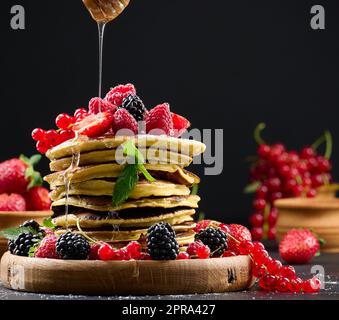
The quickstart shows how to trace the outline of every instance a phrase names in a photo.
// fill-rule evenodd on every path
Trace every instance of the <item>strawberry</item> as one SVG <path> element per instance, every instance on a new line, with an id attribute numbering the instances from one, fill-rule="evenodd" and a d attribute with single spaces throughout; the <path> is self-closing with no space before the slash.
<path id="1" fill-rule="evenodd" d="M 292 229 L 287 232 L 281 241 L 279 247 L 280 257 L 288 263 L 292 264 L 301 264 L 310 262 L 311 260 L 319 250 L 320 246 L 319 242 L 315 235 L 308 229 Z"/>
<path id="2" fill-rule="evenodd" d="M 230 234 L 230 235 L 236 239 L 241 242 L 246 240 L 251 241 L 252 241 L 252 239 L 250 231 L 245 227 L 241 225 L 237 224 L 230 224 L 228 226 Z M 238 244 L 230 237 L 228 237 L 228 249 L 233 252 L 238 253 Z"/>
<path id="3" fill-rule="evenodd" d="M 82 119 L 76 122 L 73 127 L 73 130 L 78 132 L 79 134 L 88 136 L 89 137 L 97 137 L 102 135 L 106 133 L 111 127 L 113 120 L 113 116 L 111 112 L 109 111 L 105 111 L 107 112 L 103 112 L 95 114 L 90 114 Z"/>
<path id="4" fill-rule="evenodd" d="M 24 195 L 26 200 L 26 204 L 27 210 L 35 211 L 42 210 L 48 210 L 50 209 L 51 201 L 49 197 L 49 191 L 45 188 L 41 186 L 37 186 L 28 190 Z"/>
<path id="5" fill-rule="evenodd" d="M 125 85 L 119 85 L 111 89 L 107 94 L 105 98 L 105 100 L 109 102 L 115 106 L 121 106 L 122 103 L 124 98 L 125 98 L 130 94 L 136 95 L 136 92 L 135 88 L 133 84 L 127 84 Z"/>
<path id="6" fill-rule="evenodd" d="M 146 118 L 146 129 L 147 133 L 152 132 L 150 133 L 155 134 L 157 135 L 162 134 L 171 135 L 173 128 L 173 123 L 169 105 L 168 103 L 165 103 L 158 105 L 149 111 L 149 113 L 147 117 Z"/>
<path id="7" fill-rule="evenodd" d="M 25 199 L 21 195 L 13 193 L 9 195 L 6 193 L 2 193 L 4 194 L 0 194 L 0 211 L 26 211 L 26 204 Z"/>
<path id="8" fill-rule="evenodd" d="M 171 115 L 172 115 L 173 129 L 173 136 L 178 137 L 180 137 L 185 130 L 190 127 L 191 124 L 190 123 L 187 119 L 182 116 L 179 115 L 172 112 Z"/>
<path id="9" fill-rule="evenodd" d="M 138 131 L 138 125 L 135 119 L 134 118 L 126 109 L 120 108 L 115 112 L 113 122 L 113 128 L 115 132 L 116 132 L 120 130 L 125 129 L 131 130 L 135 135 Z"/>
<path id="10" fill-rule="evenodd" d="M 101 109 L 101 112 L 110 111 L 113 115 L 116 110 L 117 107 L 109 102 L 110 101 L 107 101 L 98 97 L 97 97 L 90 99 L 88 110 L 89 108 L 89 113 L 94 114 L 96 114 L 100 112 Z"/>
<path id="11" fill-rule="evenodd" d="M 40 243 L 34 255 L 35 257 L 39 258 L 43 258 L 58 259 L 58 256 L 56 250 L 56 245 L 58 238 L 54 235 L 49 235 L 51 236 L 46 236 Z"/>
<path id="12" fill-rule="evenodd" d="M 34 171 L 34 165 L 40 161 L 42 155 L 33 155 L 30 159 L 22 155 L 21 154 L 20 158 L 14 158 L 0 163 L 0 193 L 24 193 L 26 189 L 38 185 L 42 185 L 42 179 L 39 172 Z"/>

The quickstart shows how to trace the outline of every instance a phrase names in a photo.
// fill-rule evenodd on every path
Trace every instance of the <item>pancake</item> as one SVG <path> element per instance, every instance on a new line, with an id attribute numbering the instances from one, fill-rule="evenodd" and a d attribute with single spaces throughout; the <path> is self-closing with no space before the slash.
<path id="1" fill-rule="evenodd" d="M 94 151 L 80 154 L 79 166 L 98 164 L 114 162 L 122 165 L 126 163 L 126 157 L 116 155 L 115 149 L 109 150 Z M 162 152 L 156 151 L 155 153 L 151 153 L 147 150 L 146 162 L 156 165 L 157 164 L 170 164 L 179 165 L 183 167 L 187 167 L 192 162 L 192 158 L 188 156 L 175 153 L 169 151 Z M 63 158 L 50 161 L 50 171 L 60 171 L 65 170 L 71 166 L 72 162 L 72 156 Z M 142 152 L 146 150 L 138 150 Z"/>
<path id="2" fill-rule="evenodd" d="M 146 228 L 132 229 L 126 228 L 122 230 L 114 230 L 112 226 L 112 230 L 108 230 L 82 229 L 88 236 L 97 240 L 113 243 L 111 242 L 116 242 L 127 241 L 125 242 L 134 241 L 138 241 L 142 236 L 147 234 L 148 229 Z M 189 232 L 197 225 L 193 222 L 187 222 L 182 224 L 172 226 L 177 235 Z M 62 228 L 56 230 L 56 234 L 61 234 L 67 232 L 67 230 Z M 75 228 L 71 229 L 72 233 L 73 232 L 79 233 L 79 231 Z"/>
<path id="3" fill-rule="evenodd" d="M 129 199 L 137 199 L 151 197 L 156 197 L 181 196 L 185 196 L 190 194 L 190 189 L 186 186 L 172 183 L 165 181 L 158 180 L 154 182 L 149 182 L 146 180 L 139 180 L 133 191 L 129 197 Z M 112 196 L 113 191 L 115 187 L 116 183 L 111 181 L 101 180 L 91 180 L 83 182 L 70 184 L 68 192 L 69 196 L 76 195 L 99 196 Z M 65 196 L 65 186 L 59 186 L 54 189 L 50 194 L 51 201 L 55 201 L 60 199 Z"/>
<path id="4" fill-rule="evenodd" d="M 168 150 L 192 157 L 196 156 L 204 152 L 206 147 L 205 144 L 198 141 L 165 136 L 163 135 L 159 136 L 153 135 L 138 135 L 136 136 L 126 136 L 108 137 L 93 139 L 81 136 L 77 141 L 73 140 L 69 140 L 49 150 L 45 155 L 51 160 L 53 160 L 71 156 L 75 150 L 81 153 L 109 149 L 115 149 L 127 140 L 133 140 L 138 149 L 153 146 L 159 149 Z"/>
<path id="5" fill-rule="evenodd" d="M 172 225 L 179 224 L 190 221 L 194 221 L 192 217 L 195 213 L 195 209 L 182 209 L 178 210 L 174 210 L 171 212 L 166 212 L 166 213 L 148 217 L 132 218 L 127 218 L 123 219 L 118 216 L 111 216 L 101 217 L 100 219 L 96 219 L 97 216 L 91 213 L 75 214 L 67 214 L 67 221 L 65 215 L 59 216 L 54 218 L 53 222 L 56 227 L 66 227 L 66 223 L 70 227 L 76 227 L 78 219 L 79 221 L 79 225 L 83 228 L 99 228 L 107 226 L 138 227 L 148 227 L 155 223 L 162 221 L 167 222 Z"/>
<path id="6" fill-rule="evenodd" d="M 146 169 L 157 179 L 161 179 L 170 181 L 176 183 L 189 186 L 193 184 L 198 184 L 200 181 L 199 177 L 177 165 L 167 164 L 161 164 L 155 165 L 149 164 L 145 164 Z M 107 164 L 102 164 L 89 166 L 79 167 L 72 172 L 71 181 L 72 183 L 76 183 L 95 179 L 106 178 L 117 178 L 121 172 L 123 168 L 120 164 L 109 163 Z M 51 188 L 53 189 L 57 186 L 64 185 L 64 171 L 60 171 L 48 175 L 44 177 L 44 180 L 49 183 Z"/>
<path id="7" fill-rule="evenodd" d="M 200 197 L 196 195 L 191 195 L 187 196 L 175 196 L 160 198 L 146 198 L 134 200 L 130 199 L 123 203 L 119 206 L 115 207 L 112 206 L 112 198 L 110 197 L 98 196 L 94 197 L 78 196 L 70 196 L 68 199 L 68 205 L 71 206 L 78 207 L 91 210 L 104 212 L 117 211 L 128 209 L 141 208 L 173 208 L 180 207 L 197 208 Z M 56 207 L 65 206 L 66 201 L 65 197 L 52 203 L 52 211 Z"/>

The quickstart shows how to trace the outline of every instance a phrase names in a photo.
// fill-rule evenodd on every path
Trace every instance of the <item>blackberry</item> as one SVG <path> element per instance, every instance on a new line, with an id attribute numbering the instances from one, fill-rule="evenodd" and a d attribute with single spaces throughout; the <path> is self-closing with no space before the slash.
<path id="1" fill-rule="evenodd" d="M 30 233 L 22 233 L 14 240 L 9 240 L 8 247 L 11 253 L 15 255 L 22 256 L 28 256 L 30 248 L 36 244 L 41 241 L 41 236 L 38 234 L 33 234 L 29 232 Z"/>
<path id="2" fill-rule="evenodd" d="M 220 256 L 224 253 L 227 248 L 227 236 L 225 232 L 217 228 L 208 227 L 207 229 L 201 230 L 195 235 L 195 240 L 199 240 L 209 247 L 214 257 L 215 256 Z"/>
<path id="3" fill-rule="evenodd" d="M 125 109 L 134 117 L 136 121 L 142 121 L 144 118 L 144 113 L 148 111 L 147 110 L 142 101 L 138 96 L 133 94 L 129 94 L 125 99 L 124 97 L 121 107 Z"/>
<path id="4" fill-rule="evenodd" d="M 167 223 L 161 222 L 151 226 L 148 230 L 147 239 L 147 250 L 153 260 L 175 260 L 179 252 L 179 246 L 177 242 L 175 237 L 175 233 L 171 226 Z"/>
<path id="5" fill-rule="evenodd" d="M 18 227 L 22 227 L 31 228 L 34 232 L 35 230 L 42 239 L 45 235 L 45 232 L 42 228 L 41 230 L 39 223 L 34 220 L 27 220 L 22 224 Z"/>
<path id="6" fill-rule="evenodd" d="M 56 250 L 58 255 L 61 259 L 65 259 L 84 260 L 88 258 L 90 250 L 90 246 L 88 242 L 82 235 L 69 232 L 61 235 L 58 240 L 56 244 Z"/>

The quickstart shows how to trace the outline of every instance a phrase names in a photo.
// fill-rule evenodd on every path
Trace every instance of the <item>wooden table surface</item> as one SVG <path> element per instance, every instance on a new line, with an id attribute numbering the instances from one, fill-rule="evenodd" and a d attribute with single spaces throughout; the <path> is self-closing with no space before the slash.
<path id="1" fill-rule="evenodd" d="M 301 294 L 262 292 L 256 286 L 248 291 L 213 294 L 180 295 L 150 296 L 92 296 L 70 295 L 59 295 L 37 294 L 18 292 L 6 289 L 0 283 L 0 300 L 43 300 L 47 299 L 52 300 L 112 300 L 140 300 L 144 299 L 153 300 L 163 299 L 176 300 L 256 300 L 285 300 L 289 299 L 304 300 L 312 300 L 316 299 L 323 300 L 339 300 L 339 254 L 324 254 L 315 258 L 310 265 L 295 266 L 297 273 L 302 277 L 309 277 L 312 267 L 320 270 L 323 268 L 325 283 L 325 287 L 319 294 Z M 279 257 L 276 253 L 272 252 L 272 257 Z"/>

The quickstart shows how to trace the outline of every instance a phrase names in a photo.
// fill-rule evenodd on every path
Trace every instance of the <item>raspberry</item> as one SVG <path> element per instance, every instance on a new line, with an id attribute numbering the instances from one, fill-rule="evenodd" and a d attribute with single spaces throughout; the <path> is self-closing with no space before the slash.
<path id="1" fill-rule="evenodd" d="M 92 244 L 90 249 L 89 260 L 100 260 L 100 258 L 98 252 L 98 251 L 101 246 L 101 244 L 97 243 L 93 243 L 95 244 Z"/>
<path id="2" fill-rule="evenodd" d="M 180 252 L 177 257 L 177 260 L 181 260 L 190 259 L 190 255 L 186 252 Z"/>
<path id="3" fill-rule="evenodd" d="M 107 101 L 98 97 L 97 97 L 90 99 L 88 110 L 89 108 L 89 113 L 93 114 L 97 114 L 100 112 L 110 111 L 113 115 L 116 110 L 117 107 L 109 102 L 110 101 Z"/>
<path id="4" fill-rule="evenodd" d="M 102 135 L 108 131 L 111 127 L 113 120 L 113 115 L 108 111 L 104 112 L 103 112 L 96 114 L 90 114 L 86 117 L 81 120 L 76 122 L 73 127 L 73 130 L 78 131 L 79 134 L 85 135 L 89 137 L 97 137 Z"/>
<path id="5" fill-rule="evenodd" d="M 190 127 L 190 122 L 185 118 L 177 114 L 173 113 L 172 113 L 173 131 L 173 136 L 178 137 L 180 137 L 185 130 Z"/>
<path id="6" fill-rule="evenodd" d="M 56 245 L 58 238 L 54 235 L 50 235 L 52 236 L 46 236 L 40 243 L 35 253 L 35 257 L 40 258 L 45 258 L 56 259 L 58 258 L 56 250 Z"/>
<path id="7" fill-rule="evenodd" d="M 136 92 L 135 88 L 133 84 L 128 84 L 124 85 L 119 85 L 111 89 L 107 94 L 105 98 L 105 100 L 116 106 L 120 106 L 122 103 L 124 98 L 125 98 L 130 94 L 136 94 Z"/>
<path id="8" fill-rule="evenodd" d="M 102 243 L 98 251 L 98 255 L 100 259 L 104 261 L 113 260 L 114 254 L 114 250 L 109 244 L 105 243 Z"/>
<path id="9" fill-rule="evenodd" d="M 173 124 L 172 117 L 170 111 L 169 105 L 167 103 L 163 103 L 163 104 L 158 105 L 149 111 L 149 113 L 146 119 L 146 129 L 147 133 L 149 133 L 157 135 L 165 134 L 167 135 L 171 135 L 173 128 Z"/>
<path id="10" fill-rule="evenodd" d="M 113 128 L 115 132 L 117 132 L 124 129 L 132 131 L 136 135 L 138 131 L 138 125 L 136 121 L 133 116 L 129 114 L 130 113 L 126 110 L 121 108 L 116 111 L 114 115 L 113 122 Z"/>
<path id="11" fill-rule="evenodd" d="M 142 247 L 140 243 L 136 241 L 131 241 L 125 248 L 131 259 L 135 259 L 136 260 L 140 258 Z"/>
<path id="12" fill-rule="evenodd" d="M 192 257 L 197 256 L 200 258 L 204 259 L 209 257 L 210 253 L 210 251 L 209 247 L 205 245 L 199 240 L 191 243 L 190 243 L 187 249 L 187 253 Z"/>

